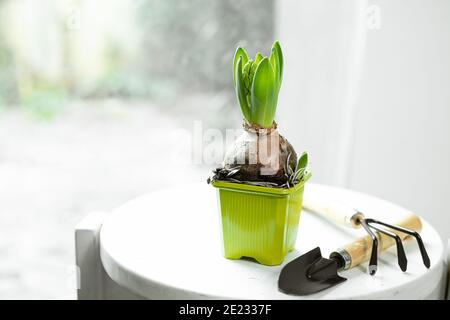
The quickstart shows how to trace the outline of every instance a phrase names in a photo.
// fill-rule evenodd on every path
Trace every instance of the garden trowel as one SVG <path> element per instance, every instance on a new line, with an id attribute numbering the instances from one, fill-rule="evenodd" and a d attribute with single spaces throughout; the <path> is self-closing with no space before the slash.
<path id="1" fill-rule="evenodd" d="M 373 254 L 372 247 L 374 243 L 373 239 L 371 235 L 367 235 L 331 253 L 328 259 L 323 257 L 319 247 L 312 250 L 288 263 L 281 271 L 278 282 L 279 290 L 284 293 L 296 295 L 309 295 L 326 289 L 336 285 L 347 279 L 338 275 L 337 271 L 350 269 L 370 259 Z M 402 241 L 412 238 L 411 235 L 394 229 L 392 232 L 396 237 L 391 236 L 377 231 L 374 233 L 376 237 L 376 252 L 385 250 L 397 243 L 397 250 Z M 419 217 L 415 215 L 410 215 L 395 226 L 417 233 L 421 230 L 421 222 Z M 406 261 L 406 257 L 402 257 L 403 263 Z"/>
<path id="2" fill-rule="evenodd" d="M 337 271 L 342 268 L 341 263 L 338 259 L 329 259 L 323 258 L 319 247 L 316 248 L 288 263 L 282 270 L 279 277 L 278 284 L 280 291 L 288 294 L 301 295 L 306 295 L 318 292 L 338 284 L 348 279 L 342 277 L 337 274 Z"/>

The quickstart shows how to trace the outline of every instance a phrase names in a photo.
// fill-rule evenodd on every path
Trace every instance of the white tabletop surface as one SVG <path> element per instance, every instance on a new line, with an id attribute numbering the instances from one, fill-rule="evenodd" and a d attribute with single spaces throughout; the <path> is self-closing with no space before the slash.
<path id="1" fill-rule="evenodd" d="M 412 241 L 405 245 L 409 268 L 404 274 L 398 267 L 394 248 L 380 255 L 378 273 L 374 276 L 367 275 L 367 264 L 339 273 L 349 280 L 337 286 L 313 295 L 303 297 L 289 296 L 278 291 L 277 281 L 282 266 L 269 267 L 249 261 L 225 259 L 222 255 L 219 217 L 215 188 L 204 183 L 162 190 L 134 199 L 114 211 L 106 220 L 101 231 L 101 258 L 106 271 L 114 281 L 141 296 L 152 299 L 213 299 L 217 298 L 254 299 L 404 299 L 429 297 L 440 285 L 444 272 L 444 247 L 439 235 L 424 219 L 421 233 L 431 260 L 431 268 L 427 270 L 423 265 L 416 243 Z M 296 250 L 288 254 L 283 265 L 299 255 L 319 246 L 324 256 L 328 256 L 330 252 L 364 234 L 364 230 L 355 230 L 337 226 L 304 210 L 301 215 Z M 336 198 L 357 208 L 367 216 L 393 223 L 411 212 L 403 208 L 377 198 L 353 191 L 308 183 L 305 192 L 305 198 L 310 193 Z"/>

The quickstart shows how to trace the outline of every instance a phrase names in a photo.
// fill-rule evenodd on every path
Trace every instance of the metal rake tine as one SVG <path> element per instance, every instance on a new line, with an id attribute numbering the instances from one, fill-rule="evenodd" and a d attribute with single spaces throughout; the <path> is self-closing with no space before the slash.
<path id="1" fill-rule="evenodd" d="M 421 237 L 417 232 L 413 232 L 413 234 L 409 234 L 414 237 L 415 237 L 419 247 L 424 265 L 427 267 L 425 268 L 430 268 L 431 263 L 423 242 Z"/>
<path id="2" fill-rule="evenodd" d="M 428 268 L 430 267 L 431 263 L 430 264 L 430 259 L 427 252 L 422 239 L 419 233 L 415 231 L 395 225 L 391 225 L 384 222 L 379 221 L 372 219 L 371 219 L 373 222 L 387 227 L 409 235 L 415 238 L 418 244 L 424 265 Z"/>
<path id="3" fill-rule="evenodd" d="M 369 262 L 369 274 L 373 276 L 376 273 L 377 269 L 377 262 L 378 244 L 378 240 L 375 233 L 370 229 L 365 219 L 361 220 L 361 224 L 363 227 L 371 237 L 372 239 L 372 247 L 371 256 Z"/>
<path id="4" fill-rule="evenodd" d="M 366 223 L 370 226 L 369 227 L 374 229 L 394 239 L 396 243 L 398 263 L 401 269 L 404 273 L 407 269 L 407 260 L 401 238 L 396 234 L 387 230 L 371 225 L 374 224 L 379 224 L 377 220 L 371 219 L 366 219 Z M 385 225 L 384 223 L 380 223 L 381 225 Z"/>

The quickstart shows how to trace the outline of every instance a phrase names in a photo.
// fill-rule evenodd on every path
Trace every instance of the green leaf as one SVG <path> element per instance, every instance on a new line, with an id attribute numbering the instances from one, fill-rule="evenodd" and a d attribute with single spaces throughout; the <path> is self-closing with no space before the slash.
<path id="1" fill-rule="evenodd" d="M 236 68 L 239 57 L 242 57 L 242 65 L 244 65 L 246 64 L 248 60 L 248 56 L 246 52 L 242 47 L 238 47 L 236 50 L 234 57 L 233 68 L 233 79 L 235 86 L 236 84 Z"/>
<path id="2" fill-rule="evenodd" d="M 293 178 L 294 181 L 306 181 L 310 178 L 311 174 L 306 168 L 307 168 L 308 162 L 308 155 L 305 151 L 300 157 L 297 163 L 295 171 Z"/>
<path id="3" fill-rule="evenodd" d="M 308 164 L 308 156 L 307 152 L 303 152 L 301 156 L 298 161 L 296 171 L 305 170 Z"/>
<path id="4" fill-rule="evenodd" d="M 258 52 L 255 57 L 255 63 L 258 64 L 259 64 L 259 63 L 263 58 L 262 54 L 259 52 Z"/>
<path id="5" fill-rule="evenodd" d="M 261 126 L 269 129 L 272 126 L 274 118 L 276 105 L 276 82 L 273 70 L 267 56 L 261 60 L 256 69 L 252 86 L 251 95 L 251 114 L 252 120 Z"/>
<path id="6" fill-rule="evenodd" d="M 236 92 L 241 109 L 243 115 L 247 122 L 251 122 L 251 119 L 250 108 L 247 102 L 247 90 L 246 90 L 243 78 L 242 69 L 243 58 L 241 55 L 238 59 L 235 71 L 235 75 L 236 81 L 235 86 Z"/>
<path id="7" fill-rule="evenodd" d="M 283 56 L 282 52 L 281 47 L 278 41 L 275 41 L 272 47 L 270 58 L 270 62 L 275 72 L 278 89 L 280 88 L 282 82 L 283 72 Z"/>
<path id="8" fill-rule="evenodd" d="M 255 72 L 257 66 L 254 61 L 250 59 L 246 62 L 248 63 L 243 64 L 243 70 L 242 72 L 244 84 L 246 89 L 247 89 L 246 94 L 248 95 L 250 92 Z"/>

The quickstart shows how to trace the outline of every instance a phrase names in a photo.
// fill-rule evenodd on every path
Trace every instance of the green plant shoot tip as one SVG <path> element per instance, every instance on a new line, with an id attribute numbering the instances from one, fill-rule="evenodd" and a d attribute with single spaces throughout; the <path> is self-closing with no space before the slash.
<path id="1" fill-rule="evenodd" d="M 233 77 L 236 92 L 244 118 L 248 123 L 258 125 L 266 128 L 270 128 L 274 121 L 278 98 L 279 90 L 281 86 L 283 71 L 283 58 L 281 48 L 278 41 L 275 41 L 272 47 L 271 53 L 269 57 L 264 57 L 259 51 L 255 56 L 255 60 L 249 59 L 245 50 L 239 46 L 236 50 L 233 65 L 234 70 Z"/>

